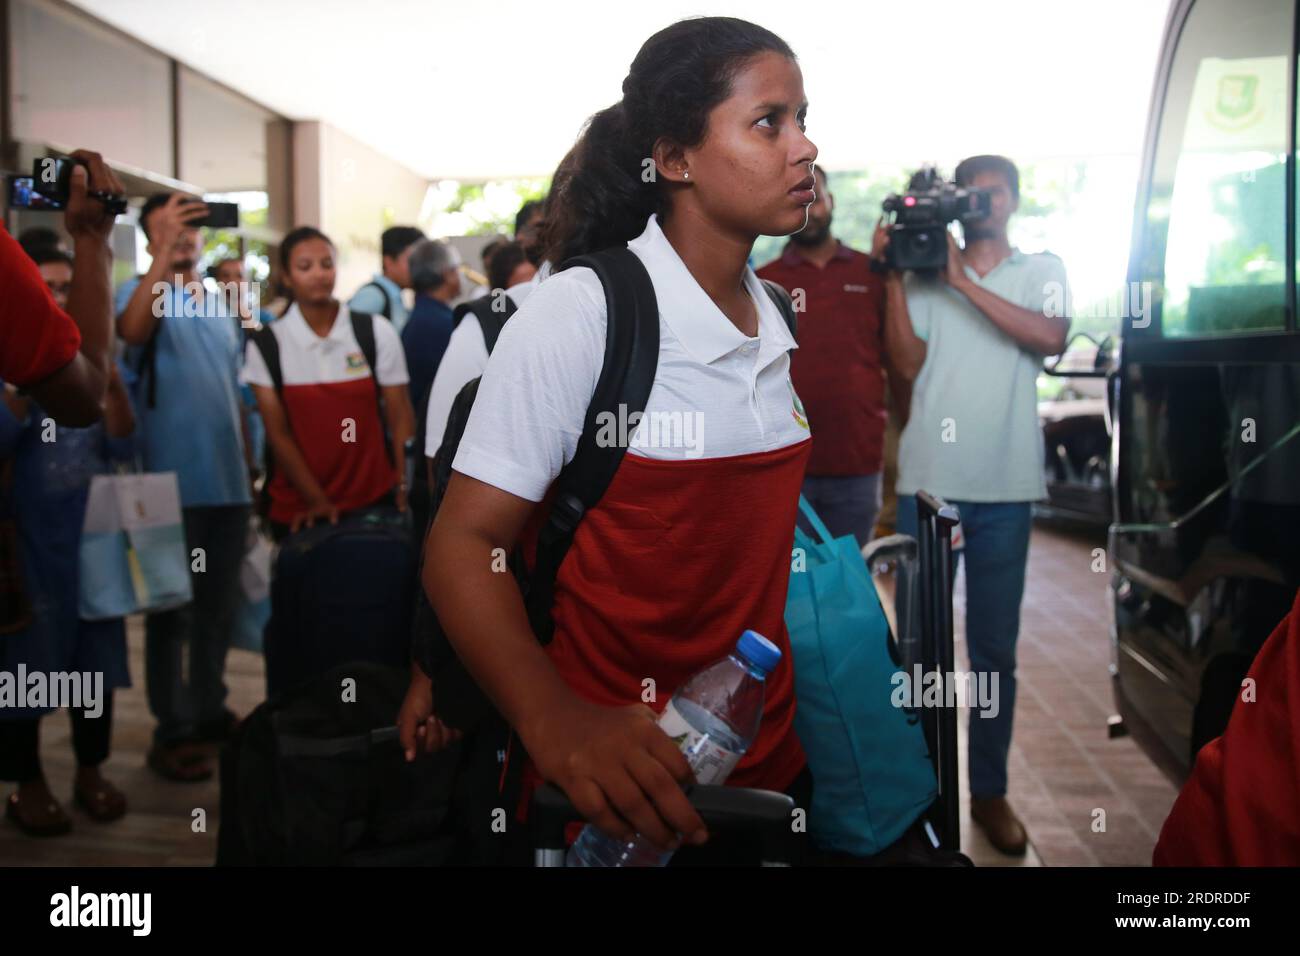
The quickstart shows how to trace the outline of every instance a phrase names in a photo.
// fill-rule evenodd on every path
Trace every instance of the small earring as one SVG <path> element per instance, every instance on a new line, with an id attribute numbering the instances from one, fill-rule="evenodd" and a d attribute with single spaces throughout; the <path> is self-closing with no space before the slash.
<path id="1" fill-rule="evenodd" d="M 685 171 L 683 175 L 684 179 L 689 179 L 689 171 Z"/>

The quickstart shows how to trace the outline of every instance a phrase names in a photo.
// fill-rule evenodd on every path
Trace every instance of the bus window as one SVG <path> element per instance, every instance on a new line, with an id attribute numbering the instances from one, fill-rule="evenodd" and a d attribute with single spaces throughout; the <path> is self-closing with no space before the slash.
<path id="1" fill-rule="evenodd" d="M 1249 330 L 1278 330 L 1286 328 L 1285 212 L 1289 58 L 1295 5 L 1268 0 L 1242 0 L 1232 3 L 1196 3 L 1185 22 L 1172 65 L 1155 151 L 1141 278 L 1153 282 L 1160 323 L 1149 331 L 1169 337 L 1198 336 Z"/>

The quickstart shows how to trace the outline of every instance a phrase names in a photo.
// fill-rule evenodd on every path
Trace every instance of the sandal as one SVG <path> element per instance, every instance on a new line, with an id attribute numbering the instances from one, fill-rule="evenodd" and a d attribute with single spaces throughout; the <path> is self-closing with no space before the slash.
<path id="1" fill-rule="evenodd" d="M 33 824 L 24 819 L 19 808 L 21 801 L 16 791 L 6 801 L 5 815 L 27 835 L 35 837 L 50 837 L 63 835 L 71 831 L 72 821 L 55 801 L 51 800 L 45 809 L 51 818 L 48 822 L 41 824 Z"/>
<path id="2" fill-rule="evenodd" d="M 154 745 L 149 752 L 146 764 L 157 773 L 167 779 L 177 782 L 200 782 L 208 780 L 213 776 L 214 771 L 207 753 L 193 744 Z"/>
<path id="3" fill-rule="evenodd" d="M 119 819 L 126 813 L 127 803 L 125 795 L 102 777 L 92 789 L 85 789 L 74 785 L 73 801 L 86 812 L 95 822 L 106 823 Z"/>

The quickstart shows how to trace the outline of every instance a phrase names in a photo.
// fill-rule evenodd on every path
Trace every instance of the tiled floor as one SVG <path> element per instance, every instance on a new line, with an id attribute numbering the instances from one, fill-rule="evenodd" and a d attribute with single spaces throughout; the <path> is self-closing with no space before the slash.
<path id="1" fill-rule="evenodd" d="M 1112 710 L 1107 664 L 1106 575 L 1091 572 L 1092 549 L 1104 543 L 1087 536 L 1039 526 L 1034 533 L 1019 649 L 1019 696 L 1010 766 L 1010 799 L 1026 823 L 1033 846 L 1024 860 L 1009 860 L 992 849 L 965 813 L 964 717 L 962 721 L 964 850 L 981 865 L 1145 865 L 1176 792 L 1129 739 L 1108 740 L 1105 720 Z M 142 633 L 138 620 L 130 622 L 131 667 L 137 686 L 117 695 L 113 753 L 105 773 L 128 794 L 132 810 L 122 821 L 98 826 L 68 805 L 76 823 L 72 835 L 48 840 L 25 839 L 9 822 L 0 821 L 0 865 L 209 865 L 213 859 L 218 817 L 218 783 L 180 785 L 162 781 L 143 766 L 151 729 L 143 688 Z M 42 754 L 51 783 L 60 799 L 70 792 L 73 765 L 66 719 L 57 715 L 43 722 Z M 228 670 L 232 706 L 242 715 L 262 699 L 262 659 L 247 652 L 232 650 Z M 964 668 L 962 581 L 959 576 L 956 615 L 959 666 Z M 1105 832 L 1094 832 L 1095 810 L 1105 810 Z M 198 830 L 196 810 L 203 810 L 205 829 Z"/>
<path id="2" fill-rule="evenodd" d="M 963 841 L 966 852 L 980 865 L 1148 865 L 1159 831 L 1177 792 L 1130 738 L 1108 739 L 1106 720 L 1114 711 L 1108 669 L 1107 574 L 1093 572 L 1093 548 L 1105 546 L 1104 536 L 1040 525 L 1034 531 L 1018 649 L 1016 718 L 1009 767 L 1009 799 L 1029 831 L 1032 848 L 1024 861 L 1012 861 L 995 851 L 964 815 Z M 963 582 L 959 574 L 955 604 L 958 661 L 965 662 Z"/>

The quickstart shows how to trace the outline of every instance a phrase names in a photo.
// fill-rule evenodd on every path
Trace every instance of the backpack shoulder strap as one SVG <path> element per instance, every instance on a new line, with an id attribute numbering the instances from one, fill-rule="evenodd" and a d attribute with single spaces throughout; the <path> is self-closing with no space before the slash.
<path id="1" fill-rule="evenodd" d="M 489 295 L 476 300 L 469 304 L 481 327 L 487 351 L 490 355 L 505 324 L 512 315 L 517 311 L 517 307 L 508 295 L 503 295 L 501 300 L 504 304 L 504 308 L 500 310 L 494 308 L 493 298 Z"/>
<path id="2" fill-rule="evenodd" d="M 790 295 L 783 287 L 771 280 L 762 279 L 763 284 L 769 296 L 777 306 L 792 336 L 797 337 L 797 318 Z"/>
<path id="3" fill-rule="evenodd" d="M 147 408 L 152 409 L 156 408 L 157 381 L 157 374 L 156 370 L 158 339 L 161 333 L 162 325 L 166 318 L 160 317 L 149 338 L 139 351 L 134 371 L 138 379 L 142 382 L 147 378 L 148 382 L 144 385 L 145 391 Z M 143 280 L 144 275 L 136 275 L 137 283 Z"/>
<path id="4" fill-rule="evenodd" d="M 269 324 L 260 327 L 252 333 L 252 338 L 267 367 L 274 389 L 278 397 L 283 391 L 283 378 L 278 341 Z"/>
<path id="5" fill-rule="evenodd" d="M 135 371 L 138 378 L 147 380 L 145 387 L 147 408 L 152 409 L 156 408 L 157 386 L 157 343 L 161 328 L 157 326 L 140 351 Z"/>
<path id="6" fill-rule="evenodd" d="M 378 376 L 377 346 L 374 325 L 374 316 L 367 313 L 349 312 L 354 335 L 370 371 L 374 389 L 381 428 L 384 435 L 385 447 L 389 444 L 382 391 Z"/>
<path id="7" fill-rule="evenodd" d="M 377 348 L 374 329 L 374 317 L 369 313 L 349 312 L 355 337 L 371 372 L 376 378 L 377 387 Z"/>
<path id="8" fill-rule="evenodd" d="M 552 632 L 551 612 L 555 579 L 581 518 L 599 501 L 615 475 L 627 449 L 616 444 L 597 442 L 602 414 L 619 414 L 620 405 L 629 413 L 643 413 L 656 375 L 660 342 L 658 306 L 650 276 L 635 253 L 622 246 L 570 259 L 560 269 L 576 266 L 592 268 L 603 285 L 606 300 L 607 328 L 603 366 L 592 397 L 573 459 L 557 477 L 549 515 L 539 534 L 536 558 L 525 597 L 530 621 L 541 644 L 549 643 Z"/>
<path id="9" fill-rule="evenodd" d="M 512 298 L 504 294 L 498 299 L 495 292 L 457 305 L 453 311 L 453 327 L 458 326 L 466 315 L 473 314 L 478 321 L 483 334 L 487 351 L 490 355 L 506 322 L 518 309 Z M 503 304 L 501 308 L 496 308 L 498 300 Z"/>
<path id="10" fill-rule="evenodd" d="M 282 398 L 283 388 L 283 377 L 279 346 L 270 324 L 259 327 L 251 333 L 251 338 L 266 365 L 276 396 Z M 263 482 L 257 503 L 257 511 L 264 518 L 268 518 L 271 504 L 270 493 L 271 483 L 275 475 L 275 457 L 271 442 L 268 438 L 264 445 L 263 454 Z M 288 421 L 288 412 L 285 408 L 286 423 Z"/>
<path id="11" fill-rule="evenodd" d="M 372 287 L 378 289 L 383 298 L 384 304 L 379 314 L 383 315 L 385 318 L 392 319 L 392 300 L 389 291 L 380 283 L 373 280 L 361 288 L 363 289 Z"/>

